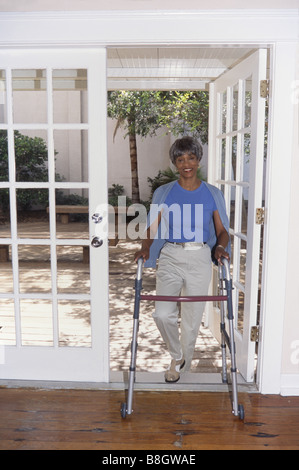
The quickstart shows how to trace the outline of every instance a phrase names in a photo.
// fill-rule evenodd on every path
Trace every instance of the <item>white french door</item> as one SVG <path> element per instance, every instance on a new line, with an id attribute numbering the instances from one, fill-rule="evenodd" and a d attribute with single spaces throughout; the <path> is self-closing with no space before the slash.
<path id="1" fill-rule="evenodd" d="M 95 230 L 92 216 L 99 204 L 106 203 L 107 194 L 106 141 L 106 49 L 57 50 L 37 49 L 1 51 L 0 74 L 0 252 L 1 257 L 0 272 L 0 379 L 71 381 L 108 381 L 109 362 L 108 351 L 108 253 L 107 239 L 97 250 L 89 245 Z"/>
<path id="2" fill-rule="evenodd" d="M 260 96 L 260 80 L 266 80 L 267 50 L 260 49 L 218 79 L 211 85 L 210 92 L 209 167 L 209 182 L 218 186 L 224 193 L 227 211 L 230 219 L 230 232 L 232 244 L 232 258 L 233 302 L 235 318 L 235 336 L 238 370 L 247 382 L 254 382 L 255 358 L 255 343 L 250 340 L 251 326 L 256 326 L 259 272 L 261 226 L 256 223 L 256 211 L 262 204 L 264 153 L 265 99 Z M 209 317 L 209 326 L 213 330 L 215 325 L 219 328 L 218 308 L 212 308 Z"/>

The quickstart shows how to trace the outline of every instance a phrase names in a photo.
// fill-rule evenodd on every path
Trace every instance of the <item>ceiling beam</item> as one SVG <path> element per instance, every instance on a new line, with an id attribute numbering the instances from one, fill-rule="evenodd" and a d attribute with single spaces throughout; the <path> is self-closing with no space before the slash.
<path id="1" fill-rule="evenodd" d="M 208 89 L 208 81 L 189 80 L 189 81 L 180 80 L 176 81 L 158 80 L 114 80 L 108 79 L 107 83 L 107 87 L 109 91 L 116 90 L 169 90 L 192 91 L 196 91 L 200 90 L 207 91 Z"/>
<path id="2" fill-rule="evenodd" d="M 145 68 L 107 68 L 107 78 L 125 78 L 129 79 L 140 78 L 148 78 L 152 79 L 157 78 L 157 79 L 164 78 L 177 78 L 182 79 L 186 78 L 193 79 L 195 78 L 199 80 L 202 79 L 213 79 L 217 77 L 227 70 L 224 68 L 207 68 L 209 69 L 191 68 L 177 67 L 153 68 L 149 67 Z"/>

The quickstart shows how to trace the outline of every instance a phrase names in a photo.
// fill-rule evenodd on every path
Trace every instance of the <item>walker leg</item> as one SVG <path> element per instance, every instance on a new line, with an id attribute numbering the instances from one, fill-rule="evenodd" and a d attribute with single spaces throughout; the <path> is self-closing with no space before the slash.
<path id="1" fill-rule="evenodd" d="M 238 403 L 238 395 L 237 374 L 236 355 L 236 351 L 234 335 L 234 321 L 232 299 L 232 281 L 230 277 L 228 261 L 225 262 L 226 274 L 225 284 L 226 288 L 227 294 L 228 301 L 227 299 L 228 314 L 227 316 L 229 324 L 229 339 L 231 358 L 231 368 L 232 390 L 233 401 L 232 406 L 232 413 L 240 418 L 240 420 L 244 420 L 245 414 L 243 406 Z"/>
<path id="2" fill-rule="evenodd" d="M 142 287 L 142 270 L 143 260 L 139 259 L 138 261 L 137 276 L 135 282 L 135 301 L 134 306 L 133 329 L 133 335 L 131 347 L 131 356 L 129 377 L 128 392 L 127 403 L 122 403 L 121 408 L 121 414 L 122 418 L 126 418 L 126 415 L 131 415 L 133 410 L 132 411 L 135 376 L 136 372 L 137 350 L 138 345 L 137 342 L 139 327 L 140 298 Z"/>
<path id="3" fill-rule="evenodd" d="M 132 414 L 133 395 L 136 371 L 137 349 L 137 339 L 139 327 L 139 319 L 134 319 L 133 334 L 132 347 L 131 360 L 129 377 L 128 398 L 127 409 L 127 413 L 128 415 Z"/>
<path id="4" fill-rule="evenodd" d="M 231 345 L 231 374 L 232 384 L 233 406 L 233 414 L 236 416 L 240 415 L 239 414 L 238 398 L 237 379 L 237 371 L 236 366 L 235 349 L 233 325 L 233 320 L 229 320 L 229 326 Z"/>
<path id="5" fill-rule="evenodd" d="M 224 303 L 220 301 L 220 306 L 221 322 L 220 326 L 221 336 L 221 341 L 222 363 L 222 380 L 223 384 L 228 382 L 227 375 L 227 362 L 226 347 L 225 326 L 225 314 Z M 224 295 L 224 290 L 221 269 L 219 271 L 220 279 L 219 290 L 220 295 Z"/>

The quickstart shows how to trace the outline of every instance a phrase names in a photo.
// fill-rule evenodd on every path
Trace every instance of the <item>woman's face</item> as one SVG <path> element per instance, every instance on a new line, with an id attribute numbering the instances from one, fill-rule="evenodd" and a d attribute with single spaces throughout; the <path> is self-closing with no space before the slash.
<path id="1" fill-rule="evenodd" d="M 175 164 L 178 170 L 181 177 L 186 178 L 192 178 L 196 177 L 199 164 L 199 162 L 197 158 L 194 154 L 185 154 L 183 155 L 178 157 L 176 160 Z"/>

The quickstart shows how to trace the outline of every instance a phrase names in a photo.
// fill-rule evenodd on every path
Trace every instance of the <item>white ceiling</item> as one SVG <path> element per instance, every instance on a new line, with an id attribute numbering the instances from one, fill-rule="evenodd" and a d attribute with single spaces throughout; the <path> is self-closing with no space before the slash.
<path id="1" fill-rule="evenodd" d="M 126 48 L 109 48 L 107 55 L 108 77 L 108 89 L 175 89 L 185 90 L 192 89 L 203 90 L 208 89 L 208 84 L 252 53 L 254 49 L 235 47 L 208 47 L 194 47 L 176 48 L 172 47 Z"/>
<path id="2" fill-rule="evenodd" d="M 211 47 L 207 46 L 198 48 L 192 47 L 184 47 L 180 48 L 170 47 L 124 48 L 107 48 L 107 84 L 108 90 L 208 90 L 211 82 L 253 53 L 256 49 L 236 47 Z M 14 90 L 41 90 L 46 89 L 46 70 L 13 70 L 13 84 Z M 65 70 L 61 72 L 55 71 L 53 83 L 55 90 L 86 89 L 86 75 L 82 76 L 82 71 L 72 70 Z M 0 73 L 0 81 L 6 78 Z"/>

